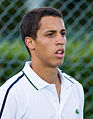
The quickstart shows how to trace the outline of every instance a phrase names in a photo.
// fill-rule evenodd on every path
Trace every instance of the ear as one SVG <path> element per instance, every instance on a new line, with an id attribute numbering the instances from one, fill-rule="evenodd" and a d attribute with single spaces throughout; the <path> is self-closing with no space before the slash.
<path id="1" fill-rule="evenodd" d="M 27 36 L 26 38 L 25 36 L 25 42 L 26 46 L 30 49 L 28 50 L 34 50 L 34 43 L 33 38 Z"/>

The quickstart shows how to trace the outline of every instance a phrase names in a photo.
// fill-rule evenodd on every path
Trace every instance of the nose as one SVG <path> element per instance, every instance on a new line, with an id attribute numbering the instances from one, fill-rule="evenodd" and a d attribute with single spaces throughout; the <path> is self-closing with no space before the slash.
<path id="1" fill-rule="evenodd" d="M 65 45 L 66 43 L 66 37 L 61 35 L 59 35 L 56 41 L 56 45 Z"/>

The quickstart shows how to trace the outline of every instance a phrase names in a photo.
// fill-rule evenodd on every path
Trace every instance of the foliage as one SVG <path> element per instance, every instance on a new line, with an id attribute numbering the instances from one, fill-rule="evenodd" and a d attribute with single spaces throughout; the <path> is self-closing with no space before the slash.
<path id="1" fill-rule="evenodd" d="M 16 29 L 17 26 L 20 22 L 22 18 L 22 17 L 24 14 L 27 8 L 24 7 L 24 5 L 26 1 L 27 0 L 24 0 L 24 2 L 21 0 L 17 0 L 13 1 L 9 0 L 1 0 L 0 3 L 0 32 L 1 30 L 0 35 L 2 35 L 3 40 L 8 35 L 11 33 L 15 32 L 14 36 L 18 36 L 19 34 L 19 32 L 13 29 Z M 11 39 L 12 41 L 13 39 L 13 34 Z"/>
<path id="2" fill-rule="evenodd" d="M 20 71 L 20 68 L 21 70 L 24 64 L 25 60 L 29 59 L 27 58 L 29 57 L 27 52 L 23 46 L 23 44 L 19 41 L 15 41 L 11 43 L 9 41 L 5 41 L 7 42 L 2 42 L 4 43 L 0 44 L 0 84 L 4 83 L 5 81 L 19 71 Z"/>

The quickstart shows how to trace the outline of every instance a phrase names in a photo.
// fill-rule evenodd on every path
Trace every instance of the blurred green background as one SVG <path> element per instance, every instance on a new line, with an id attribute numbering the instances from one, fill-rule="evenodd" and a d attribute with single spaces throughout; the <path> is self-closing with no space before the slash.
<path id="1" fill-rule="evenodd" d="M 85 100 L 84 115 L 84 119 L 93 119 L 93 0 L 33 0 L 5 0 L 0 0 L 0 85 L 1 85 L 12 76 L 18 72 L 22 69 L 26 60 L 30 60 L 29 54 L 28 54 L 24 45 L 21 39 L 19 25 L 20 27 L 20 21 L 24 14 L 28 11 L 34 8 L 38 7 L 47 6 L 54 7 L 58 9 L 62 12 L 67 31 L 67 41 L 66 54 L 64 64 L 59 68 L 61 69 L 65 72 L 73 77 L 77 80 L 83 85 L 85 94 Z"/>

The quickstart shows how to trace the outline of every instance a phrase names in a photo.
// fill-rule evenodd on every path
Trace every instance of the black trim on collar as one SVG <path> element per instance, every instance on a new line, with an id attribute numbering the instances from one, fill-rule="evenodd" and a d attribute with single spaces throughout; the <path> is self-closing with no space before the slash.
<path id="1" fill-rule="evenodd" d="M 24 72 L 25 71 L 22 71 L 25 76 L 31 84 L 36 90 L 39 90 L 31 81 Z"/>

